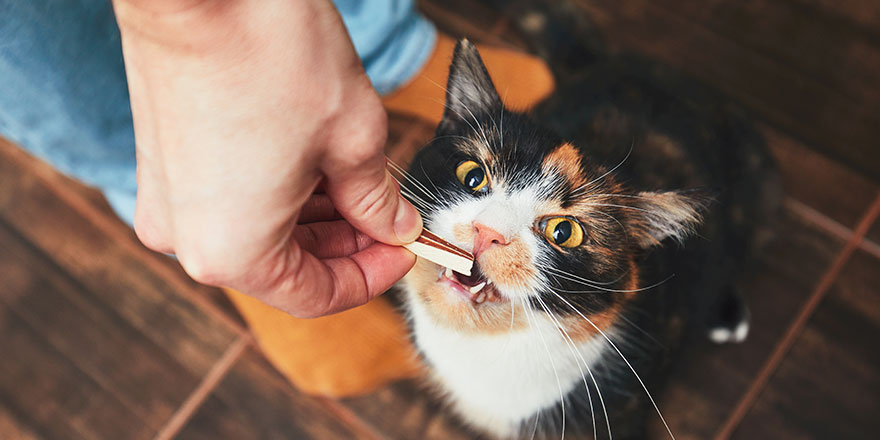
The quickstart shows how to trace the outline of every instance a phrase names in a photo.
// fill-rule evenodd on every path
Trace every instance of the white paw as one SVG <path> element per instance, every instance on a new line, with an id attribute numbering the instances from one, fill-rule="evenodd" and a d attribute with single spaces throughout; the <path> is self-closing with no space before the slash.
<path id="1" fill-rule="evenodd" d="M 749 324 L 746 320 L 739 323 L 732 332 L 729 328 L 721 327 L 715 327 L 710 330 L 708 336 L 710 340 L 717 344 L 732 343 L 742 343 L 746 338 L 749 331 Z"/>

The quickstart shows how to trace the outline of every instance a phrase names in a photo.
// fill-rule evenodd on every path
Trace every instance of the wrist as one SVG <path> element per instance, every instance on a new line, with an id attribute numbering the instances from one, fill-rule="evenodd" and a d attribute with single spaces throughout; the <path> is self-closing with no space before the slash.
<path id="1" fill-rule="evenodd" d="M 197 53 L 221 45 L 262 32 L 268 17 L 283 17 L 288 26 L 300 29 L 306 29 L 319 18 L 336 11 L 329 1 L 270 2 L 263 0 L 112 0 L 117 22 L 123 37 L 172 49 L 179 49 Z"/>

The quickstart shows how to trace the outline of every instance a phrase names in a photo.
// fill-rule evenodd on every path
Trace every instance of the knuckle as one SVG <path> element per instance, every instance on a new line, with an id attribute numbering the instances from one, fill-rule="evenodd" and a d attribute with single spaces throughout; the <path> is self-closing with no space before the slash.
<path id="1" fill-rule="evenodd" d="M 380 166 L 379 162 L 383 161 L 383 150 L 387 135 L 387 116 L 380 106 L 379 111 L 363 111 L 353 120 L 344 118 L 345 127 L 356 127 L 356 131 L 345 128 L 343 137 L 338 138 L 338 146 L 335 159 L 348 168 L 359 167 L 374 161 Z"/>
<path id="2" fill-rule="evenodd" d="M 350 211 L 355 217 L 363 219 L 373 218 L 383 213 L 388 212 L 393 208 L 393 202 L 397 199 L 393 198 L 381 179 L 378 184 L 375 184 L 372 188 L 365 192 L 363 196 L 358 199 Z"/>
<path id="3" fill-rule="evenodd" d="M 190 239 L 180 244 L 177 250 L 177 257 L 182 267 L 192 279 L 200 283 L 213 286 L 227 286 L 234 287 L 238 283 L 239 275 L 237 267 L 233 260 L 224 257 L 228 255 L 235 255 L 235 253 L 228 252 L 218 248 L 218 243 L 199 240 Z"/>
<path id="4" fill-rule="evenodd" d="M 172 251 L 169 238 L 163 233 L 156 223 L 151 218 L 141 214 L 136 213 L 134 220 L 134 230 L 137 237 L 142 244 L 153 251 L 160 252 Z"/>
<path id="5" fill-rule="evenodd" d="M 196 256 L 190 253 L 179 252 L 177 255 L 180 263 L 187 274 L 194 280 L 202 284 L 217 286 L 225 284 L 225 279 L 222 275 L 223 271 L 219 269 L 217 264 L 208 259 Z"/>
<path id="6" fill-rule="evenodd" d="M 382 152 L 383 152 L 381 143 L 372 142 L 368 139 L 362 138 L 360 139 L 354 139 L 350 140 L 347 149 L 342 153 L 338 159 L 346 168 L 355 168 L 365 166 L 373 166 L 371 162 L 375 162 L 377 166 L 381 164 L 379 162 L 383 160 Z"/>

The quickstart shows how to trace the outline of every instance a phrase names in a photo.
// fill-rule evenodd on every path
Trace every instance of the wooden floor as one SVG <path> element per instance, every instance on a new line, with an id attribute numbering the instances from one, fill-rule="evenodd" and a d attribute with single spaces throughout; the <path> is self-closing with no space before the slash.
<path id="1" fill-rule="evenodd" d="M 752 334 L 743 345 L 718 347 L 705 343 L 689 350 L 659 402 L 679 439 L 875 438 L 880 430 L 880 286 L 880 68 L 880 3 L 867 0 L 698 1 L 694 0 L 572 0 L 588 14 L 613 50 L 639 52 L 668 64 L 720 90 L 750 112 L 763 131 L 783 171 L 788 194 L 779 237 L 747 274 L 752 315 Z M 196 285 L 170 260 L 143 248 L 128 228 L 117 220 L 97 192 L 76 184 L 7 143 L 0 144 L 0 439 L 256 438 L 468 438 L 451 417 L 412 382 L 396 383 L 365 397 L 341 400 L 309 398 L 291 387 L 265 362 L 239 318 L 217 290 Z M 471 1 L 438 2 L 421 2 L 422 9 L 447 32 L 490 43 L 526 47 L 511 17 Z M 431 129 L 418 122 L 394 116 L 388 154 L 401 160 L 429 136 Z M 656 423 L 653 438 L 665 438 Z"/>

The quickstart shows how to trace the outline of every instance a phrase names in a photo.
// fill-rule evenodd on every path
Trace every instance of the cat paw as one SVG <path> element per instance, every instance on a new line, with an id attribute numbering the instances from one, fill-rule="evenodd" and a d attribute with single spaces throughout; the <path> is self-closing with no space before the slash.
<path id="1" fill-rule="evenodd" d="M 734 328 L 732 328 L 721 326 L 710 328 L 707 335 L 710 340 L 716 344 L 735 343 L 741 343 L 746 339 L 749 331 L 749 325 L 748 321 L 739 322 Z"/>
<path id="2" fill-rule="evenodd" d="M 707 336 L 711 341 L 717 344 L 734 343 L 741 343 L 746 339 L 749 331 L 750 314 L 743 297 L 739 291 L 735 289 L 730 289 L 722 298 L 716 306 L 714 316 L 709 322 Z"/>

